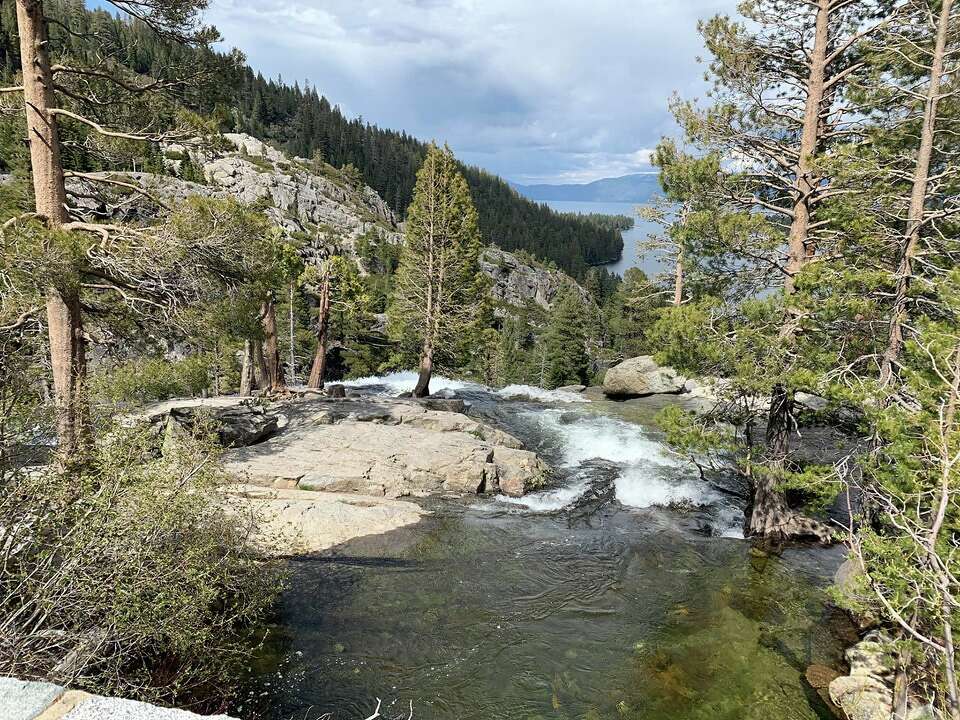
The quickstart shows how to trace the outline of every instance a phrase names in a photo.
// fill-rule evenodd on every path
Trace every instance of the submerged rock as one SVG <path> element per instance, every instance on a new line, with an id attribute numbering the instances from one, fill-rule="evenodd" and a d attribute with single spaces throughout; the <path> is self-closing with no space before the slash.
<path id="1" fill-rule="evenodd" d="M 651 356 L 639 356 L 625 361 L 607 370 L 603 383 L 604 393 L 610 397 L 639 397 L 657 394 L 675 394 L 683 392 L 688 379 L 679 374 L 672 368 L 659 366 Z"/>

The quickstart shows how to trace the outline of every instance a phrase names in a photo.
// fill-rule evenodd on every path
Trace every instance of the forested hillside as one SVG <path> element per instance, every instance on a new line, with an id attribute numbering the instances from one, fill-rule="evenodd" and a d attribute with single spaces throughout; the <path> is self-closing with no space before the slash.
<path id="1" fill-rule="evenodd" d="M 109 50 L 118 62 L 142 74 L 159 77 L 173 73 L 177 68 L 216 67 L 216 78 L 201 91 L 184 91 L 180 99 L 188 108 L 217 119 L 223 131 L 243 131 L 272 143 L 290 155 L 309 158 L 318 153 L 328 163 L 339 168 L 351 164 L 359 170 L 365 183 L 374 188 L 398 213 L 405 213 L 411 201 L 417 171 L 426 153 L 427 144 L 404 133 L 380 128 L 360 118 L 350 119 L 315 89 L 265 78 L 238 60 L 238 56 L 181 46 L 159 37 L 141 23 L 123 21 L 106 12 L 85 10 L 81 0 L 56 0 L 47 4 L 47 12 L 64 24 L 51 26 L 51 42 L 80 56 Z M 477 207 L 483 240 L 508 250 L 523 249 L 553 262 L 579 279 L 585 278 L 589 266 L 618 259 L 623 248 L 620 233 L 573 216 L 563 216 L 522 197 L 502 179 L 476 168 L 462 167 Z M 0 63 L 4 76 L 10 76 L 19 63 L 13 3 L 4 2 L 0 14 Z"/>

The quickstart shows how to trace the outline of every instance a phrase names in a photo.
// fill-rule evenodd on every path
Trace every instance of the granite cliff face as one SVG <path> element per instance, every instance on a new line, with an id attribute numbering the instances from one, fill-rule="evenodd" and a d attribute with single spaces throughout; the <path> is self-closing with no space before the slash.
<path id="1" fill-rule="evenodd" d="M 336 251 L 355 254 L 357 241 L 363 237 L 396 245 L 402 241 L 403 225 L 399 217 L 373 189 L 364 185 L 354 186 L 337 170 L 328 166 L 318 169 L 308 160 L 288 156 L 251 136 L 243 134 L 225 134 L 227 148 L 207 157 L 191 153 L 194 164 L 202 170 L 206 183 L 191 182 L 174 176 L 139 172 L 98 174 L 135 184 L 166 205 L 174 208 L 192 195 L 221 198 L 232 197 L 246 204 L 262 203 L 266 214 L 288 233 L 309 240 L 305 248 L 307 255 Z M 480 267 L 493 280 L 492 293 L 503 303 L 520 306 L 529 301 L 548 309 L 562 286 L 573 281 L 561 271 L 549 269 L 537 263 L 525 262 L 515 255 L 491 246 L 484 253 Z M 104 190 L 82 179 L 71 178 L 67 185 L 79 195 L 77 203 L 89 218 L 147 222 L 153 221 L 165 212 L 162 205 L 145 196 L 127 191 L 104 194 Z M 189 149 L 171 144 L 165 149 L 168 166 L 178 172 Z M 576 286 L 585 298 L 586 292 Z"/>
<path id="2" fill-rule="evenodd" d="M 538 263 L 525 262 L 515 255 L 495 247 L 489 247 L 484 252 L 480 261 L 481 270 L 493 281 L 491 292 L 498 301 L 515 306 L 521 306 L 530 301 L 546 309 L 550 307 L 564 286 L 571 285 L 587 301 L 587 292 L 563 272 L 550 269 Z"/>

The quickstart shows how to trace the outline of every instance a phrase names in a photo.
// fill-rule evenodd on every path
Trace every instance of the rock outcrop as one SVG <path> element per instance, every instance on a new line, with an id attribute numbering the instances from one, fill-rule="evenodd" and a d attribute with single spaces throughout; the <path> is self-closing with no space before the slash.
<path id="1" fill-rule="evenodd" d="M 205 162 L 198 156 L 195 161 L 201 165 L 207 184 L 190 182 L 171 176 L 137 172 L 123 174 L 123 179 L 138 185 L 173 208 L 193 195 L 208 197 L 233 197 L 244 203 L 266 201 L 265 213 L 288 233 L 301 233 L 314 238 L 313 246 L 306 248 L 305 253 L 337 244 L 350 251 L 358 238 L 371 233 L 381 240 L 396 244 L 402 239 L 400 224 L 395 214 L 375 191 L 365 185 L 355 189 L 343 181 L 312 172 L 307 161 L 288 157 L 251 136 L 240 134 L 228 134 L 224 136 L 236 149 L 223 152 Z M 148 197 L 127 193 L 121 202 L 110 203 L 96 199 L 105 191 L 90 192 L 91 186 L 85 180 L 72 178 L 69 183 L 70 188 L 88 191 L 77 201 L 80 209 L 90 215 L 141 222 L 153 220 L 165 211 Z M 185 153 L 186 149 L 173 146 L 167 152 Z M 99 173 L 114 177 L 117 173 Z"/>
<path id="2" fill-rule="evenodd" d="M 495 247 L 490 247 L 484 250 L 480 260 L 480 268 L 492 281 L 491 293 L 497 300 L 508 305 L 521 306 L 530 301 L 548 310 L 564 286 L 574 287 L 585 303 L 589 300 L 587 292 L 563 272 L 549 269 L 541 265 L 526 263 L 515 255 Z"/>
<path id="3" fill-rule="evenodd" d="M 895 660 L 894 656 L 895 646 L 889 637 L 881 631 L 876 630 L 867 634 L 862 641 L 846 650 L 846 658 L 850 668 L 849 674 L 832 680 L 829 685 L 829 695 L 834 704 L 841 708 L 848 720 L 892 720 L 894 716 L 893 707 L 893 693 Z M 935 713 L 930 705 L 910 696 L 906 716 L 906 720 L 933 720 Z"/>
<path id="4" fill-rule="evenodd" d="M 168 401 L 152 405 L 144 412 L 128 416 L 122 420 L 127 425 L 146 423 L 153 426 L 154 432 L 164 446 L 191 432 L 199 421 L 209 422 L 217 434 L 219 443 L 226 448 L 235 448 L 259 443 L 271 436 L 286 423 L 286 418 L 278 412 L 269 412 L 252 398 L 222 397 L 218 398 L 202 398 Z"/>
<path id="5" fill-rule="evenodd" d="M 292 158 L 247 134 L 224 134 L 229 147 L 210 157 L 177 145 L 166 146 L 167 154 L 185 157 L 189 152 L 195 164 L 202 169 L 206 183 L 189 182 L 174 176 L 139 172 L 117 173 L 90 173 L 95 176 L 111 177 L 135 184 L 170 207 L 176 207 L 193 195 L 218 198 L 232 197 L 244 203 L 265 202 L 265 214 L 288 233 L 312 238 L 303 249 L 304 256 L 323 255 L 332 250 L 356 254 L 356 243 L 362 237 L 373 237 L 378 242 L 397 244 L 402 241 L 402 224 L 396 214 L 372 188 L 363 185 L 354 187 L 329 166 L 319 173 L 308 160 Z M 529 263 L 506 251 L 491 247 L 484 250 L 480 268 L 491 278 L 493 296 L 508 305 L 521 306 L 531 301 L 545 308 L 549 308 L 563 284 L 571 284 L 587 301 L 587 292 L 562 271 L 549 269 L 538 263 Z M 76 203 L 81 211 L 92 219 L 109 219 L 143 223 L 155 221 L 165 212 L 164 207 L 145 196 L 128 192 L 115 192 L 81 178 L 70 178 L 67 186 L 78 194 Z M 182 160 L 167 160 L 174 170 L 180 166 Z"/>
<path id="6" fill-rule="evenodd" d="M 259 520 L 259 536 L 255 539 L 270 554 L 290 555 L 323 551 L 359 537 L 385 533 L 417 522 L 427 513 L 413 502 L 385 498 L 333 493 L 323 493 L 293 488 L 269 488 L 255 485 L 237 484 L 223 488 L 226 506 L 229 510 L 242 516 L 252 512 Z"/>
<path id="7" fill-rule="evenodd" d="M 603 382 L 603 391 L 609 397 L 625 398 L 661 394 L 677 394 L 684 391 L 688 379 L 679 374 L 672 368 L 659 366 L 651 356 L 640 356 L 625 360 L 621 363 L 607 370 Z"/>
<path id="8" fill-rule="evenodd" d="M 432 410 L 413 400 L 305 399 L 283 408 L 292 417 L 287 429 L 262 443 L 226 452 L 225 469 L 256 484 L 316 491 L 348 493 L 390 498 L 448 493 L 457 495 L 500 492 L 518 496 L 545 483 L 549 471 L 543 462 L 511 435 L 459 413 Z"/>

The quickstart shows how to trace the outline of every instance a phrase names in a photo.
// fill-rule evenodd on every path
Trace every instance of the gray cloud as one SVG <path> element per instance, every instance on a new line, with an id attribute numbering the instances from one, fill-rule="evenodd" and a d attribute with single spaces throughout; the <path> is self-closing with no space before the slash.
<path id="1" fill-rule="evenodd" d="M 232 44 L 244 49 L 252 66 L 269 76 L 309 82 L 349 114 L 423 138 L 448 142 L 460 157 L 516 181 L 583 181 L 646 169 L 649 152 L 661 135 L 676 131 L 665 105 L 674 90 L 688 96 L 703 94 L 702 69 L 694 60 L 702 50 L 696 19 L 734 10 L 735 0 L 390 0 L 213 0 L 207 16 Z"/>

